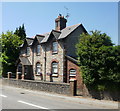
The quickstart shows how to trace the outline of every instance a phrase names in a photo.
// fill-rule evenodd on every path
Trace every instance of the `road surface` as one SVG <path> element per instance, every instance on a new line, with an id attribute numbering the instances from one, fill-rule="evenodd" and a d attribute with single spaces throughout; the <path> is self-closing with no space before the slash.
<path id="1" fill-rule="evenodd" d="M 108 109 L 108 107 L 103 107 L 98 105 L 98 106 L 96 105 L 84 104 L 77 101 L 73 101 L 71 97 L 65 96 L 60 95 L 51 93 L 33 91 L 20 88 L 13 87 L 9 86 L 2 86 L 1 89 L 2 89 L 2 93 L 0 93 L 0 97 L 2 100 L 2 106 L 1 104 L 2 109 L 42 109 L 57 111 L 57 109 Z"/>

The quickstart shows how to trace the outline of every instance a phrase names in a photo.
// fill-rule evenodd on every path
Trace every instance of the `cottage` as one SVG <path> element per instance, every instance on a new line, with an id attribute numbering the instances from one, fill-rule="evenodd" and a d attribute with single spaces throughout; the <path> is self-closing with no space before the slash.
<path id="1" fill-rule="evenodd" d="M 78 41 L 80 34 L 84 33 L 88 33 L 87 32 L 83 26 L 82 24 L 73 25 L 73 26 L 66 27 L 67 20 L 61 15 L 59 15 L 55 20 L 55 30 L 52 30 L 51 32 L 40 35 L 37 35 L 33 38 L 26 38 L 23 45 L 20 48 L 20 53 L 19 60 L 17 66 L 17 79 L 27 79 L 40 80 L 54 82 L 63 82 L 67 83 L 71 80 L 69 79 L 74 79 L 78 81 L 79 87 L 81 83 L 82 85 L 82 80 L 80 75 L 80 71 L 78 66 L 77 61 L 75 58 L 77 57 L 76 53 L 76 49 L 75 46 Z M 19 76 L 20 74 L 21 71 L 22 76 Z"/>

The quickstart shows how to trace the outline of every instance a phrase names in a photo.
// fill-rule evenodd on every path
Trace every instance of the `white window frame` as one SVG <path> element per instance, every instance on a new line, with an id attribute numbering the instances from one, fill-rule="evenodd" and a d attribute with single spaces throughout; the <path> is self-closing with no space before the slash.
<path id="1" fill-rule="evenodd" d="M 76 77 L 76 69 L 70 69 L 69 72 L 69 76 L 72 77 Z"/>
<path id="2" fill-rule="evenodd" d="M 51 72 L 53 77 L 54 76 L 58 76 L 58 62 L 52 62 L 52 67 L 51 65 L 52 69 L 51 71 L 53 72 Z"/>
<path id="3" fill-rule="evenodd" d="M 41 73 L 41 65 L 38 61 L 36 64 L 36 75 L 40 75 Z M 38 64 L 39 64 L 39 65 L 38 66 Z M 39 71 L 38 72 L 38 70 L 39 70 Z"/>

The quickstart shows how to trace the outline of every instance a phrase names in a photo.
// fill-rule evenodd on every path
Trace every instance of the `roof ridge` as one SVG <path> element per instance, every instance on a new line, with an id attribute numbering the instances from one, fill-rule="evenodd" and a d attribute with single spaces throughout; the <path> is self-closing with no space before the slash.
<path id="1" fill-rule="evenodd" d="M 80 24 L 76 24 L 74 25 L 65 27 L 67 28 L 79 25 L 82 25 Z M 64 29 L 65 29 L 65 28 L 64 27 Z"/>
<path id="2" fill-rule="evenodd" d="M 26 39 L 32 39 L 33 41 L 34 38 L 27 37 Z"/>
<path id="3" fill-rule="evenodd" d="M 44 35 L 40 34 L 36 34 L 36 36 L 40 37 L 42 37 L 40 36 L 45 37 Z"/>

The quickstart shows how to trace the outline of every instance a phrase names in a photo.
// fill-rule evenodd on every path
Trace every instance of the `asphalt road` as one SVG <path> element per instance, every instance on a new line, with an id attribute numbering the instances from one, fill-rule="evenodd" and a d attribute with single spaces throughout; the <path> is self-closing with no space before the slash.
<path id="1" fill-rule="evenodd" d="M 2 100 L 2 105 L 0 104 L 2 109 L 41 109 L 52 110 L 57 111 L 57 109 L 109 109 L 106 107 L 97 106 L 95 105 L 83 104 L 76 101 L 71 100 L 73 99 L 67 99 L 70 97 L 67 97 L 51 93 L 41 92 L 34 91 L 18 88 L 7 86 L 2 86 L 1 89 L 2 89 L 2 93 L 0 93 L 0 100 Z"/>

